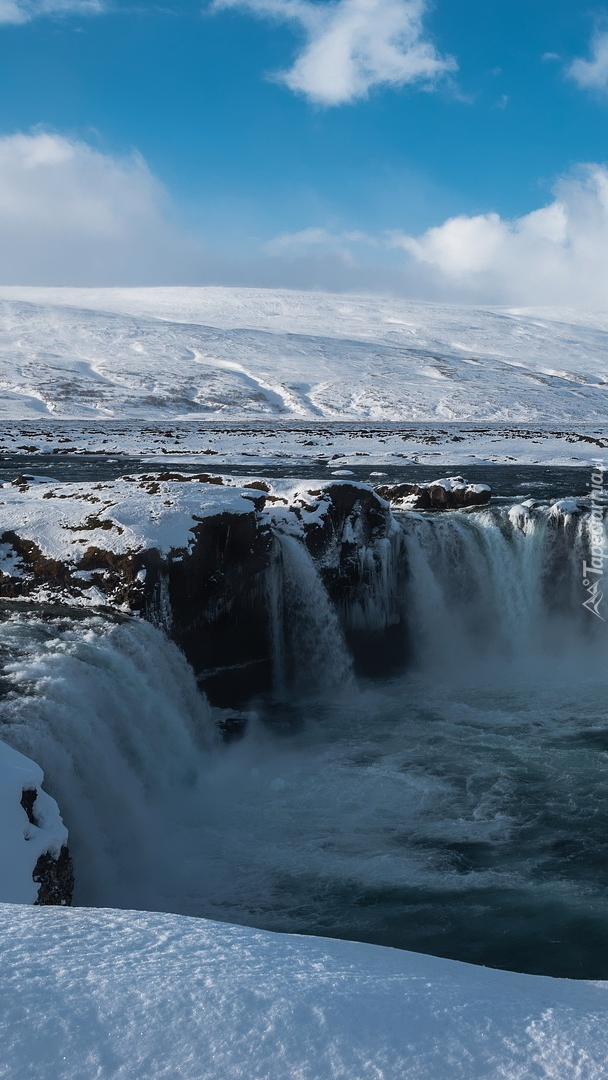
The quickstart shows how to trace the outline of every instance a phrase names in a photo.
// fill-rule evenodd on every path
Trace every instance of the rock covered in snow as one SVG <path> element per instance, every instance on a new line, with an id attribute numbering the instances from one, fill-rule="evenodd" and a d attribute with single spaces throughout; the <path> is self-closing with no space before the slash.
<path id="1" fill-rule="evenodd" d="M 338 481 L 323 487 L 306 489 L 292 496 L 292 511 L 300 522 L 303 541 L 314 558 L 328 595 L 337 609 L 357 671 L 362 673 L 390 670 L 395 656 L 403 656 L 405 627 L 403 604 L 404 582 L 409 569 L 404 549 L 404 536 L 386 500 L 366 484 Z"/>
<path id="2" fill-rule="evenodd" d="M 564 520 L 571 516 L 575 516 L 580 514 L 585 510 L 585 506 L 578 500 L 573 498 L 567 498 L 556 501 L 550 508 L 549 517 L 560 520 Z"/>
<path id="3" fill-rule="evenodd" d="M 273 616 L 268 599 L 272 574 L 277 571 L 274 537 L 278 530 L 298 537 L 312 555 L 334 603 L 351 629 L 372 625 L 380 631 L 400 623 L 401 613 L 393 600 L 398 591 L 384 588 L 390 559 L 405 574 L 405 562 L 396 558 L 401 532 L 388 505 L 367 485 L 341 481 L 297 491 L 256 480 L 239 486 L 228 477 L 164 472 L 98 483 L 5 484 L 0 490 L 0 595 L 10 598 L 106 607 L 141 614 L 168 632 L 188 657 L 215 705 L 232 708 L 272 685 Z"/>
<path id="4" fill-rule="evenodd" d="M 395 485 L 385 485 L 376 488 L 377 493 L 396 507 L 402 509 L 453 509 L 471 506 L 487 505 L 491 497 L 491 488 L 484 484 L 470 484 L 461 476 L 435 480 L 429 483 L 407 483 Z"/>
<path id="5" fill-rule="evenodd" d="M 0 742 L 0 901 L 5 902 L 47 905 L 69 905 L 72 899 L 73 881 L 72 863 L 67 847 L 67 831 L 64 826 L 56 803 L 42 788 L 43 774 L 39 766 L 4 742 Z"/>

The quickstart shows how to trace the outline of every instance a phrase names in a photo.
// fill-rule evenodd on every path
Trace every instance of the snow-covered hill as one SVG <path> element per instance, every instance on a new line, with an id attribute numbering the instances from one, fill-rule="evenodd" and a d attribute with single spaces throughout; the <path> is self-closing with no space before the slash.
<path id="1" fill-rule="evenodd" d="M 454 307 L 371 297 L 221 288 L 133 289 L 34 289 L 0 288 L 0 411 L 6 418 L 223 419 L 458 421 L 593 423 L 608 421 L 608 314 Z"/>

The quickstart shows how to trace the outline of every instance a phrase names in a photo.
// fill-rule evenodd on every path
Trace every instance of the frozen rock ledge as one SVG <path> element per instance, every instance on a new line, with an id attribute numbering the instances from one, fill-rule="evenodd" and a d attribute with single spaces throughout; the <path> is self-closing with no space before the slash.
<path id="1" fill-rule="evenodd" d="M 37 764 L 4 743 L 0 741 L 0 902 L 66 906 L 71 904 L 73 885 L 72 863 L 67 846 L 67 831 L 63 824 L 57 804 L 42 788 L 43 773 Z"/>

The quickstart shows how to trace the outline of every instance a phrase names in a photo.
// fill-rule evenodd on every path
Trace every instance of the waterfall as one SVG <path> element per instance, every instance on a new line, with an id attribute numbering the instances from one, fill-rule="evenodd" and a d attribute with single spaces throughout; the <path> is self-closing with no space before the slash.
<path id="1" fill-rule="evenodd" d="M 407 513 L 396 516 L 390 536 L 360 545 L 351 556 L 356 562 L 355 584 L 338 581 L 337 600 L 332 604 L 322 581 L 322 571 L 299 538 L 277 532 L 268 589 L 275 688 L 279 698 L 293 691 L 325 690 L 347 679 L 352 666 L 343 635 L 362 652 L 367 646 L 372 667 L 377 661 L 383 631 L 400 623 L 405 632 L 385 647 L 399 648 L 403 669 L 413 659 L 425 668 L 449 668 L 451 672 L 478 669 L 481 664 L 515 663 L 524 667 L 593 642 L 600 628 L 599 621 L 583 609 L 583 562 L 591 556 L 591 516 L 566 502 L 552 507 L 528 504 L 431 514 Z"/>
<path id="2" fill-rule="evenodd" d="M 356 554 L 358 575 L 364 586 L 357 590 L 340 605 L 340 611 L 346 627 L 351 630 L 372 632 L 382 630 L 401 622 L 404 612 L 404 587 L 407 576 L 407 558 L 404 532 L 397 521 L 393 518 L 393 526 L 388 536 L 371 541 L 368 545 L 359 545 Z"/>
<path id="3" fill-rule="evenodd" d="M 295 537 L 277 532 L 275 549 L 269 584 L 269 605 L 271 614 L 273 657 L 276 691 L 281 697 L 290 686 L 301 693 L 327 690 L 339 686 L 349 679 L 352 667 L 338 615 L 329 598 L 316 565 L 303 543 Z"/>
<path id="4" fill-rule="evenodd" d="M 608 948 L 605 841 L 608 818 L 605 790 L 607 626 L 583 608 L 582 562 L 589 557 L 592 536 L 588 514 L 526 505 L 470 511 L 400 515 L 389 539 L 346 548 L 359 562 L 353 605 L 348 604 L 349 561 L 333 602 L 323 582 L 324 572 L 297 536 L 277 534 L 267 585 L 277 700 L 259 703 L 242 740 L 218 745 L 212 713 L 189 666 L 161 629 L 142 620 L 20 606 L 0 617 L 0 738 L 40 764 L 66 823 L 75 867 L 77 904 L 176 911 L 291 931 L 341 936 L 550 973 L 606 977 L 601 958 Z M 393 618 L 407 622 L 408 634 L 394 636 L 403 661 L 389 679 L 351 681 L 351 630 L 384 649 Z M 303 723 L 276 724 L 277 718 L 292 718 L 294 704 Z M 417 665 L 412 665 L 407 643 L 415 646 Z"/>
<path id="5" fill-rule="evenodd" d="M 582 566 L 589 551 L 589 516 L 553 508 L 516 505 L 472 512 L 453 512 L 448 515 L 403 514 L 402 521 L 409 572 L 406 588 L 410 635 L 418 660 L 427 665 L 473 666 L 481 660 L 517 660 L 518 664 L 533 662 L 543 653 L 571 648 L 573 642 L 592 640 L 599 627 L 583 608 Z"/>
<path id="6" fill-rule="evenodd" d="M 39 615 L 17 615 L 0 622 L 0 654 L 4 695 L 0 701 L 0 738 L 36 761 L 45 770 L 47 790 L 56 798 L 69 830 L 69 843 L 77 870 L 76 901 L 171 908 L 170 893 L 187 888 L 186 877 L 179 867 L 179 831 L 187 821 L 191 800 L 195 800 L 201 765 L 214 745 L 215 735 L 209 707 L 197 687 L 195 677 L 179 650 L 158 629 L 139 619 L 108 621 L 98 617 L 49 619 Z"/>

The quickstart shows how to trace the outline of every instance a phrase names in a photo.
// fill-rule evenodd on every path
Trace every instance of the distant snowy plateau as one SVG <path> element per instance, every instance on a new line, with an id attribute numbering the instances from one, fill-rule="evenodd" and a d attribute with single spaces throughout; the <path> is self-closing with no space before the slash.
<path id="1" fill-rule="evenodd" d="M 62 425 L 63 446 L 117 453 L 158 451 L 162 439 L 140 430 L 142 422 L 180 424 L 181 453 L 200 448 L 200 428 L 255 425 L 280 436 L 272 448 L 262 430 L 244 447 L 241 432 L 238 445 L 228 432 L 216 451 L 292 453 L 304 458 L 331 446 L 334 452 L 406 456 L 421 462 L 450 461 L 518 461 L 568 463 L 587 461 L 589 445 L 608 446 L 608 313 L 556 310 L 515 310 L 448 306 L 372 297 L 222 288 L 56 289 L 0 287 L 0 415 L 5 421 L 3 449 L 14 449 L 26 439 L 47 451 Z M 383 446 L 358 445 L 356 432 L 343 433 L 342 426 L 387 426 Z M 323 429 L 316 450 L 304 451 L 293 426 L 311 434 L 317 424 Z M 29 421 L 16 428 L 10 421 Z"/>

